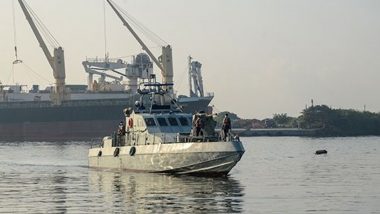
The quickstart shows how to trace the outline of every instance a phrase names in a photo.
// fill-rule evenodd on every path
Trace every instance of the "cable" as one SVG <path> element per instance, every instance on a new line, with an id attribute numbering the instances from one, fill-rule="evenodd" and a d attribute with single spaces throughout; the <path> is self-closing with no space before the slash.
<path id="1" fill-rule="evenodd" d="M 15 5 L 14 0 L 12 0 L 12 4 L 13 18 L 13 22 L 14 38 L 14 46 L 15 56 L 15 60 L 18 60 L 17 45 L 17 38 L 16 23 L 15 7 Z"/>
<path id="2" fill-rule="evenodd" d="M 189 72 L 181 72 L 182 74 L 180 76 L 180 80 L 178 84 L 175 84 L 178 86 L 177 89 L 182 87 L 183 85 L 184 79 L 186 78 L 184 78 L 186 74 L 187 73 Z M 185 69 L 185 70 L 186 71 L 188 68 Z"/>
<path id="3" fill-rule="evenodd" d="M 107 44 L 107 32 L 106 17 L 106 5 L 105 1 L 103 1 L 103 5 L 104 21 L 104 42 L 105 56 L 106 56 L 108 51 Z"/>
<path id="4" fill-rule="evenodd" d="M 35 13 L 29 5 L 24 1 L 23 1 L 25 6 L 27 9 L 31 17 L 39 32 L 42 33 L 43 37 L 46 39 L 50 46 L 54 47 L 54 42 L 49 36 L 43 28 L 41 23 L 40 22 L 39 18 L 37 17 Z"/>
<path id="5" fill-rule="evenodd" d="M 28 65 L 24 62 L 25 63 L 23 63 L 26 68 L 33 73 L 43 80 L 50 84 L 55 84 L 53 83 L 49 80 L 36 72 Z"/>
<path id="6" fill-rule="evenodd" d="M 11 71 L 9 74 L 8 78 L 7 79 L 8 84 L 9 83 L 12 77 L 13 82 L 12 82 L 14 85 L 14 64 L 12 64 Z"/>
<path id="7" fill-rule="evenodd" d="M 145 33 L 148 33 L 152 37 L 151 40 L 156 39 L 156 41 L 155 43 L 160 45 L 169 44 L 160 37 L 148 28 L 135 18 L 131 15 L 125 11 L 125 12 L 128 17 L 137 27 L 141 29 L 141 31 L 145 31 Z"/>
<path id="8" fill-rule="evenodd" d="M 119 11 L 125 16 L 125 18 L 129 20 L 136 28 L 140 30 L 140 32 L 144 34 L 145 32 L 145 36 L 151 41 L 159 45 L 163 46 L 165 44 L 169 44 L 161 38 L 156 34 L 143 25 L 143 24 L 136 19 L 125 10 L 118 5 L 113 2 L 112 2 L 118 10 Z"/>
<path id="9" fill-rule="evenodd" d="M 58 41 L 55 38 L 37 15 L 28 4 L 24 1 L 24 3 L 26 7 L 30 13 L 32 17 L 35 22 L 37 27 L 44 36 L 48 43 L 54 48 L 60 47 L 60 45 Z"/>
<path id="10" fill-rule="evenodd" d="M 28 65 L 24 62 L 22 62 L 22 63 L 26 69 L 33 73 L 37 76 L 42 80 L 47 82 L 47 83 L 51 85 L 52 84 L 54 84 L 51 81 L 39 74 L 35 71 Z M 17 64 L 12 64 L 11 71 L 8 77 L 8 82 L 10 82 L 11 77 L 12 79 L 12 84 L 15 84 L 15 75 L 16 69 L 15 65 Z"/>

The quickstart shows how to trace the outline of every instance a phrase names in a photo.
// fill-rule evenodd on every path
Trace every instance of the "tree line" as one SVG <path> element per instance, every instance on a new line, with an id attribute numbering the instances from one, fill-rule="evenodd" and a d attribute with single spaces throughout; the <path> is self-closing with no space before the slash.
<path id="1" fill-rule="evenodd" d="M 367 111 L 359 111 L 351 109 L 337 109 L 331 108 L 326 105 L 317 105 L 306 108 L 302 111 L 300 116 L 296 117 L 289 117 L 286 113 L 274 114 L 272 118 L 268 118 L 263 120 L 251 119 L 242 119 L 235 114 L 230 112 L 220 112 L 215 118 L 219 127 L 221 126 L 225 114 L 228 113 L 232 121 L 232 128 L 248 129 L 257 128 L 292 128 L 311 129 L 315 129 L 314 136 L 353 136 L 376 135 L 380 135 L 380 113 L 375 113 Z"/>

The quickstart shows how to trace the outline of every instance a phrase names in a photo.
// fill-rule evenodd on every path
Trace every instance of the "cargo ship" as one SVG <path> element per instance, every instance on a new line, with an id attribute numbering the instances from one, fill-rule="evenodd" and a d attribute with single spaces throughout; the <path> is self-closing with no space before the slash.
<path id="1" fill-rule="evenodd" d="M 36 15 L 24 0 L 18 0 L 22 10 L 30 26 L 52 69 L 55 82 L 54 86 L 42 89 L 37 85 L 33 85 L 30 89 L 24 85 L 10 85 L 0 84 L 0 141 L 55 141 L 88 140 L 108 135 L 116 130 L 119 123 L 124 117 L 123 110 L 134 105 L 135 101 L 139 100 L 138 84 L 145 83 L 157 78 L 153 71 L 153 64 L 161 71 L 161 81 L 169 86 L 165 89 L 174 99 L 184 112 L 193 113 L 199 111 L 207 111 L 209 104 L 213 98 L 213 94 L 206 94 L 203 90 L 203 82 L 201 72 L 201 64 L 189 57 L 189 74 L 190 92 L 189 96 L 175 95 L 173 86 L 173 73 L 172 50 L 170 45 L 162 46 L 162 55 L 157 59 L 132 28 L 117 6 L 112 1 L 108 1 L 112 9 L 132 34 L 146 53 L 141 53 L 134 57 L 130 63 L 126 62 L 121 59 L 112 59 L 107 56 L 102 59 L 97 58 L 87 59 L 82 63 L 88 75 L 87 85 L 67 85 L 65 81 L 66 75 L 65 70 L 64 51 L 62 47 L 58 45 L 54 46 L 53 54 L 48 50 L 45 40 L 50 42 L 53 38 L 47 39 L 43 37 L 49 34 L 39 32 L 45 29 Z M 15 65 L 23 62 L 17 58 L 17 47 L 15 47 L 16 56 Z M 99 80 L 94 80 L 95 76 L 99 76 Z"/>

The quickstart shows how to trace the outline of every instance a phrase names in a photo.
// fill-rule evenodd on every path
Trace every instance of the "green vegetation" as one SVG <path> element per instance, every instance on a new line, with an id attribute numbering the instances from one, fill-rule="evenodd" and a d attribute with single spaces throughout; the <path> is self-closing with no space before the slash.
<path id="1" fill-rule="evenodd" d="M 281 114 L 274 114 L 273 118 L 275 125 L 276 128 L 297 128 L 298 126 L 298 119 L 296 118 L 287 116 L 286 112 Z"/>
<path id="2" fill-rule="evenodd" d="M 363 112 L 354 110 L 338 109 L 332 109 L 325 105 L 320 105 L 316 106 L 310 107 L 303 111 L 301 116 L 298 118 L 301 126 L 301 128 L 312 129 L 319 129 L 316 133 L 316 135 L 321 136 L 352 136 L 375 135 L 380 135 L 380 114 L 366 111 Z"/>
<path id="3" fill-rule="evenodd" d="M 234 113 L 228 112 L 229 111 L 225 111 L 217 114 L 215 118 L 214 118 L 217 122 L 217 127 L 221 128 L 225 114 L 228 114 L 232 122 L 233 129 L 234 128 L 246 129 L 257 128 L 294 128 L 298 127 L 298 125 L 297 118 L 289 117 L 286 113 L 284 114 L 275 114 L 273 118 L 268 118 L 263 120 L 253 119 L 243 119 Z"/>
<path id="4" fill-rule="evenodd" d="M 228 113 L 232 121 L 232 127 L 235 128 L 245 129 L 260 128 L 292 128 L 313 129 L 317 130 L 314 132 L 316 137 L 343 136 L 355 136 L 376 135 L 380 135 L 380 113 L 376 113 L 365 111 L 360 111 L 349 109 L 334 109 L 324 105 L 317 105 L 305 109 L 299 117 L 289 117 L 286 113 L 274 114 L 272 118 L 268 118 L 263 120 L 251 119 L 241 119 L 235 114 L 230 112 L 221 112 L 215 117 L 219 128 L 221 126 L 224 115 Z"/>
<path id="5" fill-rule="evenodd" d="M 238 117 L 235 113 L 231 113 L 231 112 L 224 111 L 217 114 L 215 118 L 214 118 L 217 123 L 217 126 L 218 128 L 222 127 L 223 123 L 223 120 L 225 116 L 225 114 L 228 114 L 229 118 L 230 118 L 232 123 L 234 124 L 234 128 L 242 128 L 240 127 L 242 126 L 238 125 L 242 119 Z"/>

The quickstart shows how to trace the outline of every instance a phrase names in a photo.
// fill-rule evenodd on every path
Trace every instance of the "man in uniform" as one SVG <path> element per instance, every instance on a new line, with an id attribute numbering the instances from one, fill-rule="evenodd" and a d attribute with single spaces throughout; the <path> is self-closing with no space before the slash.
<path id="1" fill-rule="evenodd" d="M 229 117 L 228 118 L 228 114 L 225 114 L 225 116 L 223 120 L 223 124 L 222 128 L 224 133 L 223 138 L 224 141 L 226 141 L 227 137 L 228 134 L 231 129 L 231 121 Z"/>
<path id="2" fill-rule="evenodd" d="M 198 116 L 195 121 L 196 135 L 197 136 L 201 135 L 200 134 L 202 135 L 201 131 L 202 127 L 203 123 L 202 125 L 202 120 L 200 116 L 198 114 Z"/>

